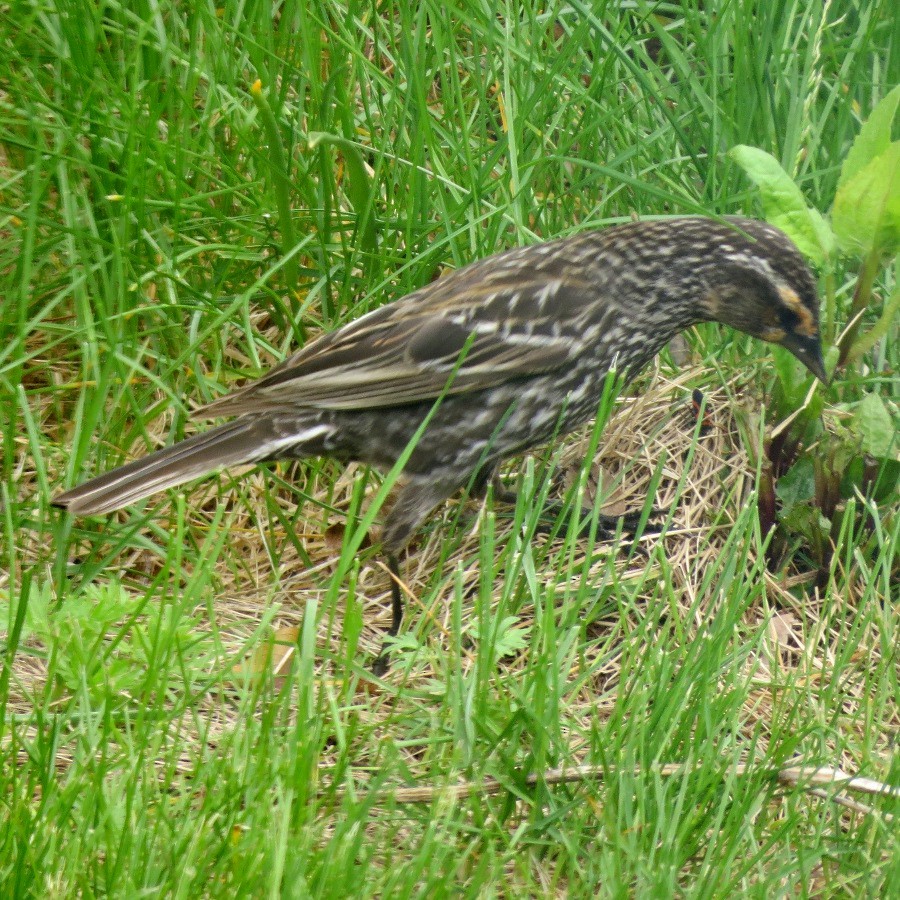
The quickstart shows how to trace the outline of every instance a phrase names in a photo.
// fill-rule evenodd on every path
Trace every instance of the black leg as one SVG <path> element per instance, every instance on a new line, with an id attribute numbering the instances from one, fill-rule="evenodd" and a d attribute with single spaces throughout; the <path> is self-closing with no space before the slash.
<path id="1" fill-rule="evenodd" d="M 391 589 L 392 593 L 392 620 L 388 635 L 392 637 L 396 636 L 399 632 L 403 616 L 403 601 L 400 586 L 400 570 L 397 558 L 394 554 L 390 553 L 387 556 L 388 568 L 392 577 Z"/>
<path id="2" fill-rule="evenodd" d="M 389 638 L 396 636 L 399 632 L 403 616 L 403 601 L 400 586 L 400 572 L 397 557 L 392 553 L 387 553 L 387 566 L 391 576 L 392 621 L 389 629 L 386 634 Z M 384 676 L 390 667 L 390 658 L 385 642 L 379 655 L 373 663 L 372 670 L 376 676 Z"/>
<path id="3" fill-rule="evenodd" d="M 642 510 L 635 510 L 616 516 L 597 514 L 597 538 L 613 538 L 620 522 L 624 533 L 633 535 L 642 517 Z M 538 524 L 537 530 L 543 534 L 551 530 L 552 524 L 567 507 L 562 501 L 552 500 L 545 503 L 542 512 L 542 519 Z M 498 476 L 493 474 L 493 496 L 496 503 L 507 505 L 515 505 L 517 495 L 515 491 L 506 487 Z M 584 521 L 582 532 L 586 535 L 590 528 L 593 512 L 592 507 L 586 506 L 581 509 L 581 516 Z M 654 531 L 652 520 L 667 511 L 654 506 L 650 511 L 645 531 Z M 486 491 L 486 477 L 481 483 L 482 493 Z"/>
<path id="4" fill-rule="evenodd" d="M 514 506 L 516 503 L 517 495 L 516 491 L 510 488 L 506 487 L 499 475 L 495 475 L 492 482 L 494 502 Z"/>
<path id="5" fill-rule="evenodd" d="M 477 472 L 468 491 L 469 496 L 474 499 L 482 499 L 486 497 L 489 484 L 493 488 L 493 502 L 506 505 L 515 505 L 517 495 L 515 490 L 507 488 L 497 471 L 498 465 L 494 463 L 483 467 Z"/>
<path id="6" fill-rule="evenodd" d="M 605 540 L 614 538 L 620 522 L 623 534 L 634 535 L 644 511 L 639 509 L 627 512 L 619 516 L 612 516 L 598 513 L 596 537 Z M 538 522 L 537 531 L 544 533 L 550 532 L 554 522 L 567 507 L 562 501 L 552 501 L 544 505 L 542 512 L 550 517 Z M 581 523 L 580 535 L 585 536 L 589 533 L 593 518 L 593 509 L 584 505 L 581 509 Z M 650 511 L 644 531 L 648 532 L 659 531 L 659 526 L 652 521 L 667 511 L 658 507 L 653 507 Z"/>
<path id="7" fill-rule="evenodd" d="M 412 536 L 434 508 L 458 491 L 463 485 L 454 480 L 447 481 L 428 476 L 410 476 L 397 495 L 396 500 L 385 521 L 381 538 L 388 569 L 391 575 L 392 621 L 387 637 L 395 637 L 399 632 L 403 616 L 403 601 L 401 590 L 400 570 L 397 556 L 408 543 Z M 384 648 L 371 669 L 377 675 L 383 675 L 389 669 L 389 654 Z"/>
<path id="8" fill-rule="evenodd" d="M 438 495 L 427 497 L 420 504 L 418 494 L 411 485 L 400 497 L 386 524 L 383 539 L 385 546 L 393 549 L 402 548 L 411 534 L 424 517 L 421 510 L 430 510 L 439 501 L 452 493 L 442 485 Z M 496 466 L 488 466 L 478 473 L 472 483 L 470 490 L 470 496 L 483 496 L 486 492 L 488 483 L 493 483 L 493 496 L 496 503 L 514 505 L 516 501 L 516 492 L 506 487 L 496 474 Z M 403 617 L 403 601 L 401 589 L 400 568 L 396 553 L 386 549 L 387 567 L 391 576 L 392 621 L 386 637 L 395 637 L 399 632 Z M 620 521 L 625 533 L 634 533 L 643 512 L 636 510 L 618 517 L 598 515 L 598 537 L 613 537 Z M 384 644 L 381 652 L 372 665 L 372 671 L 377 676 L 383 676 L 390 668 L 389 652 Z M 566 507 L 561 501 L 553 501 L 545 505 L 544 512 L 550 514 L 555 520 Z M 582 530 L 586 533 L 590 527 L 592 509 L 586 506 L 582 511 L 585 522 Z M 538 525 L 538 531 L 549 532 L 552 526 L 546 520 Z M 650 520 L 665 511 L 654 507 L 649 516 Z M 654 530 L 648 521 L 647 530 Z"/>
<path id="9" fill-rule="evenodd" d="M 486 497 L 488 485 L 493 481 L 495 485 L 498 479 L 496 463 L 490 463 L 482 466 L 474 475 L 468 487 L 468 495 L 472 498 L 480 499 Z"/>

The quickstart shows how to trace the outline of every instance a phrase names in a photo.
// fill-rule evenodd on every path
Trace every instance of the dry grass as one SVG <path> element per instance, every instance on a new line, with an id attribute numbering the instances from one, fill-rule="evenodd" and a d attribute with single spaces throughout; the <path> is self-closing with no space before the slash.
<path id="1" fill-rule="evenodd" d="M 610 515 L 641 507 L 660 459 L 666 460 L 654 504 L 672 513 L 663 534 L 645 532 L 635 553 L 629 541 L 579 541 L 567 568 L 576 589 L 586 569 L 588 586 L 603 587 L 613 553 L 618 583 L 639 582 L 650 593 L 655 586 L 651 547 L 662 547 L 667 561 L 682 641 L 698 640 L 720 597 L 704 594 L 710 571 L 717 566 L 737 510 L 751 498 L 753 469 L 740 439 L 734 413 L 742 399 L 735 382 L 706 393 L 708 426 L 698 438 L 690 398 L 695 373 L 688 371 L 673 380 L 657 372 L 642 389 L 621 400 L 606 427 L 598 454 L 590 470 L 586 501 L 599 482 L 608 485 L 600 508 Z M 189 533 L 202 534 L 212 526 L 218 503 L 226 503 L 227 544 L 215 567 L 214 627 L 227 664 L 241 666 L 248 642 L 258 644 L 261 623 L 288 645 L 298 634 L 311 598 L 323 604 L 340 549 L 342 512 L 350 506 L 357 471 L 351 466 L 332 483 L 318 478 L 304 507 L 297 512 L 291 490 L 275 485 L 266 494 L 266 475 L 250 470 L 242 476 L 246 488 L 238 501 L 215 479 L 189 491 Z M 404 625 L 423 634 L 428 651 L 404 656 L 404 666 L 387 677 L 406 691 L 426 693 L 440 674 L 434 664 L 450 652 L 452 598 L 458 578 L 469 607 L 463 610 L 464 624 L 472 617 L 472 598 L 479 592 L 479 529 L 490 507 L 458 498 L 435 512 L 435 520 L 414 543 L 402 566 L 408 610 Z M 768 728 L 778 683 L 827 677 L 843 633 L 822 623 L 823 598 L 812 592 L 799 604 L 795 588 L 810 583 L 810 575 L 793 573 L 781 578 L 767 574 L 761 599 L 743 612 L 749 628 L 767 621 L 768 635 L 763 650 L 744 665 L 755 686 L 745 700 L 747 733 Z M 639 624 L 640 606 L 617 610 L 614 598 L 607 611 L 589 625 L 593 640 L 580 664 L 568 674 L 573 688 L 566 698 L 566 713 L 574 722 L 604 721 L 614 705 L 627 660 L 614 644 Z M 377 653 L 390 616 L 389 579 L 379 555 L 370 551 L 363 556 L 355 586 L 356 596 L 363 598 L 361 647 L 365 660 Z M 214 744 L 219 736 L 240 727 L 241 705 L 218 692 L 205 698 L 171 737 L 183 745 Z M 322 617 L 319 627 L 318 678 L 345 678 L 339 670 L 346 584 L 335 608 Z M 21 652 L 14 663 L 15 690 L 10 705 L 24 716 L 32 709 L 33 697 L 41 692 L 45 666 L 40 656 Z M 150 550 L 134 549 L 120 555 L 105 575 L 137 586 L 156 575 L 160 561 Z M 553 494 L 561 496 L 581 468 L 590 436 L 589 430 L 565 439 L 553 476 Z M 265 510 L 274 497 L 288 520 L 300 522 L 302 554 Z M 373 719 L 394 717 L 397 697 L 364 684 L 375 700 L 366 711 Z M 512 537 L 513 515 L 496 507 L 496 547 L 504 548 Z M 559 596 L 568 588 L 557 564 L 535 574 Z M 549 561 L 566 548 L 565 536 L 536 535 Z M 287 674 L 297 648 L 290 646 L 276 653 L 277 676 Z M 527 653 L 503 658 L 501 669 L 511 676 L 527 665 Z M 872 653 L 880 653 L 878 635 L 870 633 L 857 662 L 870 665 Z M 526 603 L 517 610 L 519 628 L 530 628 L 535 610 Z M 463 672 L 475 665 L 475 651 L 464 639 L 461 646 Z M 504 569 L 495 572 L 495 606 L 503 591 Z M 864 700 L 851 682 L 845 695 L 848 704 Z M 407 766 L 415 773 L 418 748 L 407 750 Z M 833 762 L 853 771 L 854 760 L 846 758 Z M 258 646 L 249 667 L 259 669 L 261 657 Z M 457 514 L 456 541 L 446 543 Z M 185 773 L 193 766 L 187 752 L 182 761 Z M 157 513 L 165 529 L 167 503 Z M 507 474 L 514 477 L 520 464 L 513 460 Z M 275 566 L 271 547 L 283 549 Z M 28 550 L 29 556 L 42 548 L 36 541 Z"/>

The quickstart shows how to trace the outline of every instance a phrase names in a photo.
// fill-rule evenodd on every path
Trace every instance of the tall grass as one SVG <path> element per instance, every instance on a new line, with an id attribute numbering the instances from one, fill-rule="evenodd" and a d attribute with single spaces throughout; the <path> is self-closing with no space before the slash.
<path id="1" fill-rule="evenodd" d="M 753 505 L 738 489 L 691 534 L 699 568 L 687 582 L 662 539 L 614 554 L 583 540 L 564 515 L 551 525 L 556 541 L 541 538 L 541 508 L 560 458 L 555 449 L 523 464 L 516 511 L 456 507 L 426 533 L 394 669 L 380 686 L 368 672 L 383 577 L 372 549 L 347 551 L 338 578 L 331 567 L 364 515 L 377 475 L 346 476 L 328 460 L 213 481 L 107 520 L 70 521 L 48 506 L 55 490 L 185 434 L 191 406 L 213 399 L 315 335 L 427 283 L 443 270 L 508 247 L 642 216 L 754 211 L 752 195 L 724 152 L 737 142 L 768 148 L 799 178 L 810 202 L 826 210 L 859 119 L 900 77 L 897 11 L 889 0 L 812 3 L 419 2 L 225 0 L 219 4 L 13 0 L 0 23 L 0 407 L 2 415 L 0 626 L 4 663 L 0 685 L 0 892 L 7 896 L 136 895 L 449 896 L 888 896 L 898 885 L 897 803 L 877 799 L 874 814 L 852 813 L 773 777 L 784 764 L 836 765 L 897 785 L 900 773 L 891 742 L 897 723 L 896 510 L 871 509 L 867 534 L 848 535 L 824 592 L 811 593 L 802 573 L 766 573 Z M 693 335 L 692 383 L 709 390 L 738 368 L 756 408 L 769 382 L 764 346 L 708 325 Z M 580 763 L 604 767 L 605 777 L 551 786 L 541 774 Z M 279 674 L 264 650 L 287 621 L 294 664 Z M 441 787 L 496 778 L 506 790 L 456 800 Z M 401 805 L 394 793 L 401 784 L 437 787 L 429 803 Z M 860 540 L 876 541 L 876 554 L 853 554 Z M 337 550 L 321 537 L 337 521 Z"/>

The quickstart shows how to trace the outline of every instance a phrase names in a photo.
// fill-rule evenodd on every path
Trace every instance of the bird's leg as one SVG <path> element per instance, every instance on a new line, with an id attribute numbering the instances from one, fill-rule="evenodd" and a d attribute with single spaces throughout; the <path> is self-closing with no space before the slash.
<path id="1" fill-rule="evenodd" d="M 621 522 L 622 534 L 635 535 L 643 515 L 643 509 L 635 509 L 617 516 L 600 513 L 596 514 L 597 528 L 596 537 L 605 540 L 614 538 Z M 543 508 L 544 518 L 538 522 L 538 530 L 544 533 L 551 531 L 553 522 L 569 508 L 564 501 L 554 500 L 545 504 Z M 595 514 L 592 506 L 582 505 L 579 511 L 579 533 L 584 536 L 589 534 Z M 660 526 L 652 524 L 652 520 L 667 511 L 654 505 L 649 512 L 644 531 L 658 531 Z"/>
<path id="2" fill-rule="evenodd" d="M 597 536 L 603 538 L 613 538 L 620 522 L 624 533 L 633 534 L 636 530 L 643 514 L 642 508 L 624 513 L 618 517 L 601 513 L 597 513 Z M 493 488 L 493 495 L 495 502 L 507 505 L 515 505 L 517 498 L 517 492 L 505 486 L 495 469 L 485 478 L 482 493 L 486 492 L 486 483 L 490 477 Z M 543 505 L 541 518 L 538 523 L 537 530 L 544 533 L 551 531 L 552 524 L 568 507 L 564 501 L 550 500 Z M 583 521 L 581 532 L 585 534 L 589 532 L 594 515 L 592 506 L 582 505 L 579 518 Z M 654 518 L 667 511 L 655 506 L 649 511 L 647 530 L 653 530 L 649 523 Z"/>
<path id="3" fill-rule="evenodd" d="M 498 474 L 495 473 L 492 480 L 492 487 L 494 502 L 506 505 L 515 505 L 517 501 L 517 491 L 507 487 Z"/>
<path id="4" fill-rule="evenodd" d="M 488 463 L 478 470 L 472 480 L 468 489 L 468 493 L 471 498 L 482 500 L 487 496 L 488 485 L 492 487 L 494 502 L 506 505 L 515 505 L 517 496 L 516 490 L 508 489 L 498 474 L 498 465 L 494 463 Z"/>
<path id="5" fill-rule="evenodd" d="M 403 616 L 403 604 L 400 586 L 400 576 L 399 563 L 395 554 L 388 552 L 386 555 L 387 565 L 391 578 L 392 621 L 385 638 L 395 637 L 399 632 Z M 387 648 L 387 639 L 382 643 L 382 650 L 371 667 L 374 675 L 381 677 L 388 671 L 390 664 L 389 652 Z"/>
<path id="6" fill-rule="evenodd" d="M 467 491 L 469 497 L 475 499 L 482 499 L 486 496 L 488 486 L 491 484 L 496 485 L 500 482 L 497 474 L 498 468 L 497 463 L 484 463 L 475 473 L 470 480 Z"/>
<path id="7" fill-rule="evenodd" d="M 392 618 L 391 625 L 387 634 L 392 637 L 396 636 L 399 632 L 403 616 L 403 605 L 400 587 L 400 575 L 398 559 L 394 554 L 388 554 L 387 558 L 388 566 L 392 579 L 391 589 L 392 591 Z"/>
<path id="8" fill-rule="evenodd" d="M 433 477 L 416 476 L 409 479 L 400 490 L 394 504 L 386 518 L 382 534 L 382 542 L 391 578 L 391 597 L 392 619 L 390 629 L 385 633 L 388 640 L 398 634 L 403 619 L 403 603 L 398 555 L 434 508 L 458 491 L 462 485 L 456 481 L 441 481 Z M 373 664 L 372 672 L 380 677 L 388 671 L 390 663 L 388 650 L 384 646 Z"/>

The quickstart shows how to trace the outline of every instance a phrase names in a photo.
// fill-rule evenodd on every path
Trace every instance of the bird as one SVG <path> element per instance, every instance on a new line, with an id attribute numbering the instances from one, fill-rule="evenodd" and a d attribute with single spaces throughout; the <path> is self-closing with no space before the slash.
<path id="1" fill-rule="evenodd" d="M 789 350 L 814 376 L 827 383 L 819 332 L 819 304 L 814 276 L 794 242 L 775 226 L 747 217 L 680 216 L 628 223 L 507 250 L 473 262 L 313 340 L 257 380 L 194 411 L 197 418 L 234 417 L 227 422 L 93 478 L 54 497 L 51 502 L 75 515 L 104 514 L 228 466 L 321 456 L 390 470 L 428 419 L 404 465 L 402 486 L 383 524 L 381 541 L 392 575 L 392 622 L 387 635 L 397 635 L 403 612 L 397 557 L 432 511 L 460 490 L 483 495 L 501 461 L 570 431 L 594 418 L 610 371 L 629 381 L 678 333 L 695 324 L 713 320 Z"/>

